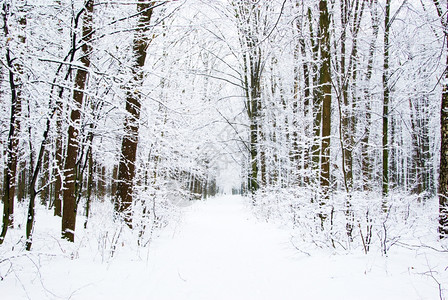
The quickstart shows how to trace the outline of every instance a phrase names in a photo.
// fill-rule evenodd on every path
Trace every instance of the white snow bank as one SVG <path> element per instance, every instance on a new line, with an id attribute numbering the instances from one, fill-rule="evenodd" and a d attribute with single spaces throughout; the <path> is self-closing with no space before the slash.
<path id="1" fill-rule="evenodd" d="M 0 285 L 1 299 L 167 299 L 173 300 L 190 299 L 198 300 L 203 299 L 358 299 L 439 299 L 439 281 L 443 294 L 448 285 L 447 254 L 424 248 L 412 250 L 397 247 L 385 257 L 378 253 L 336 255 L 329 250 L 317 249 L 307 254 L 299 251 L 292 245 L 290 233 L 271 224 L 258 221 L 251 215 L 246 198 L 225 196 L 197 203 L 186 208 L 183 222 L 167 228 L 145 248 L 136 246 L 131 243 L 117 245 L 120 249 L 113 258 L 101 254 L 101 238 L 89 237 L 74 245 L 60 241 L 49 235 L 36 243 L 35 250 L 28 254 L 17 250 L 11 251 L 0 248 L 0 275 L 4 277 Z"/>

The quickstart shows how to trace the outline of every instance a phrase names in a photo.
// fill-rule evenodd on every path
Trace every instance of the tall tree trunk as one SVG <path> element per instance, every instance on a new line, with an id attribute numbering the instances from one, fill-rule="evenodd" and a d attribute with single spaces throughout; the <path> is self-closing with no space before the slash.
<path id="1" fill-rule="evenodd" d="M 309 116 L 311 116 L 311 120 L 313 120 L 312 116 L 314 110 L 312 106 L 312 89 L 314 76 L 312 75 L 313 67 L 312 67 L 309 62 L 303 64 L 303 75 L 305 83 L 304 86 L 304 102 L 303 117 L 305 121 L 305 136 L 311 141 L 313 141 L 313 127 L 309 120 L 310 120 Z M 304 184 L 310 184 L 310 165 L 313 165 L 311 160 L 313 156 L 313 151 L 312 151 L 314 143 L 312 143 L 311 147 L 307 146 L 304 150 L 304 169 L 306 173 L 304 180 Z M 300 47 L 302 56 L 306 58 L 306 46 L 305 39 L 301 37 L 300 42 Z M 311 36 L 311 41 L 313 38 Z"/>
<path id="2" fill-rule="evenodd" d="M 441 136 L 440 159 L 439 189 L 439 229 L 440 237 L 444 238 L 448 237 L 448 84 L 445 83 L 442 94 L 442 102 L 440 116 L 440 130 Z M 448 67 L 448 57 L 445 65 Z M 448 79 L 448 75 L 445 75 L 447 81 Z"/>
<path id="3" fill-rule="evenodd" d="M 353 153 L 355 146 L 356 118 L 354 114 L 356 106 L 355 95 L 355 88 L 357 72 L 356 65 L 358 46 L 358 35 L 364 10 L 365 0 L 357 1 L 353 3 L 347 0 L 341 1 L 341 21 L 342 31 L 340 41 L 341 56 L 340 65 L 340 80 L 339 78 L 340 95 L 342 106 L 341 125 L 342 131 L 341 135 L 343 171 L 344 175 L 344 180 L 346 191 L 350 193 L 353 186 Z M 347 32 L 350 28 L 352 36 L 351 50 L 347 45 Z M 349 88 L 353 89 L 350 97 Z"/>
<path id="4" fill-rule="evenodd" d="M 249 137 L 250 141 L 249 150 L 248 191 L 254 193 L 259 187 L 258 175 L 259 167 L 259 129 L 260 116 L 261 80 L 261 49 L 258 40 L 257 31 L 261 25 L 259 22 L 260 12 L 258 4 L 253 3 L 250 1 L 236 1 L 236 13 L 240 42 L 243 52 L 242 56 L 243 64 L 243 80 L 246 103 L 246 109 L 249 121 Z"/>
<path id="5" fill-rule="evenodd" d="M 131 208 L 133 200 L 133 183 L 135 175 L 135 165 L 138 141 L 138 137 L 141 102 L 141 95 L 139 91 L 143 83 L 144 75 L 143 67 L 145 63 L 147 52 L 147 48 L 150 42 L 150 39 L 147 34 L 153 11 L 154 1 L 150 2 L 143 0 L 139 0 L 137 6 L 137 10 L 140 15 L 138 22 L 133 44 L 133 49 L 135 57 L 135 62 L 133 68 L 133 86 L 127 91 L 126 104 L 126 110 L 128 114 L 124 122 L 125 135 L 122 140 L 121 151 L 121 156 L 119 164 L 117 191 L 115 199 L 115 210 L 120 213 L 124 214 L 124 220 L 128 226 L 132 226 L 132 219 Z"/>
<path id="6" fill-rule="evenodd" d="M 0 244 L 2 244 L 7 233 L 8 227 L 13 227 L 14 213 L 14 202 L 16 186 L 16 181 L 17 165 L 19 149 L 19 136 L 21 124 L 20 118 L 21 112 L 23 83 L 21 78 L 23 74 L 23 66 L 21 62 L 22 57 L 11 57 L 10 43 L 7 43 L 6 50 L 6 61 L 9 71 L 9 82 L 11 93 L 11 99 L 10 122 L 7 144 L 6 161 L 6 169 L 4 170 L 3 187 L 3 219 L 2 230 L 0 234 Z M 8 18 L 9 15 L 8 6 L 4 1 L 3 6 L 3 19 L 4 23 L 3 28 L 5 36 L 10 39 L 9 35 Z M 26 25 L 26 18 L 22 15 L 19 19 L 19 26 L 22 30 Z M 25 36 L 23 33 L 19 35 L 19 40 L 21 44 L 25 44 Z"/>
<path id="7" fill-rule="evenodd" d="M 445 83 L 444 81 L 441 102 L 441 117 L 440 121 L 441 133 L 440 165 L 439 184 L 439 188 L 438 192 L 439 196 L 439 230 L 440 238 L 448 238 L 448 70 L 447 72 L 448 64 L 448 16 L 446 15 L 446 11 L 448 11 L 448 2 L 444 13 L 439 0 L 432 0 L 435 6 L 438 14 L 441 19 L 442 27 L 444 31 L 445 40 L 445 53 L 446 57 L 445 70 Z"/>
<path id="8" fill-rule="evenodd" d="M 259 90 L 260 88 L 259 83 L 256 82 L 256 76 L 251 76 L 252 81 L 251 87 L 252 91 L 251 96 L 250 131 L 250 155 L 251 163 L 250 184 L 249 188 L 253 194 L 259 187 L 258 176 L 258 172 L 259 166 L 258 159 L 259 135 L 258 137 L 259 129 L 259 108 L 258 104 L 259 98 Z"/>
<path id="9" fill-rule="evenodd" d="M 82 66 L 76 70 L 75 82 L 73 96 L 74 108 L 72 109 L 70 118 L 71 122 L 68 131 L 68 141 L 66 158 L 64 168 L 63 210 L 62 213 L 62 237 L 74 243 L 74 236 L 76 221 L 76 213 L 77 209 L 76 200 L 76 181 L 77 167 L 76 162 L 78 154 L 78 147 L 79 145 L 77 124 L 81 118 L 81 114 L 80 110 L 83 102 L 84 94 L 88 78 L 88 69 L 90 66 L 90 57 L 91 47 L 89 43 L 92 37 L 92 19 L 94 0 L 85 0 L 83 11 L 84 10 L 82 34 L 83 43 L 81 49 L 81 56 L 80 61 Z M 75 35 L 74 41 L 77 39 Z"/>
<path id="10" fill-rule="evenodd" d="M 352 210 L 351 195 L 353 188 L 353 153 L 355 146 L 356 120 L 355 116 L 356 102 L 356 87 L 357 71 L 356 67 L 357 63 L 358 39 L 358 35 L 363 14 L 365 1 L 355 1 L 354 6 L 347 0 L 341 1 L 341 18 L 342 32 L 340 40 L 341 48 L 340 74 L 339 85 L 340 89 L 339 96 L 340 130 L 340 137 L 342 153 L 342 169 L 346 194 L 346 215 L 347 225 L 346 223 L 347 234 L 350 240 L 352 239 L 352 233 L 354 226 L 354 214 Z M 350 28 L 352 35 L 351 51 L 347 46 L 347 32 Z M 349 87 L 353 91 L 349 94 Z"/>
<path id="11" fill-rule="evenodd" d="M 33 162 L 31 161 L 30 171 L 30 175 L 29 194 L 30 200 L 28 208 L 27 220 L 26 225 L 26 250 L 30 252 L 32 245 L 32 239 L 34 227 L 35 219 L 35 199 L 38 193 L 35 188 L 40 170 L 42 165 L 43 160 L 44 152 L 46 152 L 46 146 L 51 125 L 51 119 L 55 113 L 55 109 L 47 119 L 46 126 L 43 135 L 36 162 L 36 163 L 33 167 Z"/>
<path id="12" fill-rule="evenodd" d="M 369 2 L 373 33 L 373 37 L 369 45 L 368 60 L 366 74 L 366 86 L 364 90 L 365 106 L 365 128 L 363 136 L 361 140 L 361 160 L 363 184 L 363 191 L 372 191 L 372 160 L 369 153 L 370 149 L 369 145 L 371 124 L 371 103 L 370 105 L 371 97 L 370 83 L 372 76 L 376 41 L 379 33 L 379 23 L 378 10 L 376 4 Z"/>
<path id="13" fill-rule="evenodd" d="M 61 86 L 59 89 L 59 96 L 56 100 L 57 109 L 56 116 L 56 129 L 55 150 L 55 155 L 56 166 L 53 172 L 54 174 L 54 198 L 53 202 L 54 208 L 54 215 L 57 216 L 62 217 L 62 187 L 64 163 L 64 142 L 64 136 L 62 128 L 63 126 L 63 119 L 62 115 L 64 106 L 61 98 L 64 90 Z M 58 33 L 62 35 L 64 30 L 58 22 Z M 62 6 L 61 0 L 55 0 L 55 4 L 58 8 Z"/>
<path id="14" fill-rule="evenodd" d="M 300 62 L 299 60 L 302 41 L 302 37 L 300 37 L 301 31 L 301 26 L 298 19 L 293 24 L 294 32 L 299 36 L 296 42 L 294 49 L 294 71 L 293 94 L 293 102 L 292 109 L 293 107 L 292 118 L 292 128 L 293 126 L 292 142 L 291 161 L 293 165 L 293 170 L 296 169 L 296 184 L 303 185 L 303 177 L 300 173 L 300 169 L 302 166 L 299 160 L 302 154 L 304 154 L 303 148 L 299 149 L 299 120 L 304 117 L 299 115 L 299 97 L 300 89 L 299 91 L 300 81 Z M 299 9 L 299 3 L 300 2 L 296 1 L 295 6 Z"/>
<path id="15" fill-rule="evenodd" d="M 342 31 L 340 39 L 340 49 L 341 53 L 340 64 L 340 76 L 339 81 L 340 91 L 339 95 L 340 99 L 340 112 L 341 131 L 340 135 L 342 150 L 342 169 L 344 177 L 344 183 L 347 193 L 351 191 L 353 175 L 352 168 L 353 168 L 352 151 L 352 141 L 354 132 L 351 129 L 351 114 L 354 113 L 350 111 L 350 102 L 348 90 L 349 84 L 349 70 L 350 66 L 346 67 L 347 55 L 347 48 L 346 44 L 349 19 L 351 12 L 348 0 L 342 0 L 340 4 L 341 6 L 341 21 Z"/>
<path id="16" fill-rule="evenodd" d="M 322 128 L 321 135 L 322 133 L 321 154 L 321 186 L 323 194 L 323 199 L 328 199 L 330 186 L 330 147 L 331 125 L 331 102 L 332 98 L 331 81 L 331 64 L 330 41 L 330 17 L 328 11 L 328 4 L 326 0 L 320 0 L 319 5 L 320 15 L 319 19 L 320 33 L 320 45 L 321 57 L 320 78 L 319 82 L 320 86 L 319 91 L 319 96 L 322 102 Z"/>
<path id="17" fill-rule="evenodd" d="M 384 49 L 383 56 L 384 54 L 383 73 L 382 79 L 383 87 L 383 104 L 382 127 L 382 192 L 383 198 L 387 197 L 389 190 L 389 149 L 388 138 L 389 116 L 390 87 L 389 84 L 389 48 L 390 20 L 390 4 L 391 0 L 387 0 L 385 10 L 385 16 L 384 43 Z M 387 211 L 387 204 L 384 198 L 383 205 L 383 210 Z"/>
<path id="18" fill-rule="evenodd" d="M 312 168 L 315 172 L 314 176 L 316 184 L 319 185 L 320 181 L 319 179 L 321 167 L 320 163 L 321 159 L 321 142 L 322 108 L 322 103 L 321 90 L 319 85 L 320 79 L 320 75 L 318 67 L 320 39 L 320 24 L 318 28 L 317 38 L 315 35 L 313 27 L 313 17 L 311 8 L 308 8 L 307 14 L 309 25 L 310 39 L 312 51 L 313 62 L 311 65 L 311 86 L 313 86 L 312 100 L 313 134 L 313 141 L 311 147 L 311 156 Z"/>
<path id="19" fill-rule="evenodd" d="M 294 101 L 294 110 L 293 115 L 294 119 L 294 146 L 296 158 L 297 160 L 301 158 L 303 162 L 295 164 L 298 169 L 299 167 L 298 174 L 300 174 L 300 168 L 303 168 L 304 172 L 300 176 L 300 184 L 304 186 L 310 183 L 308 172 L 307 173 L 310 163 L 310 147 L 301 147 L 301 157 L 299 157 L 298 134 L 299 127 L 298 120 L 303 119 L 304 128 L 303 131 L 306 138 L 312 138 L 310 130 L 310 125 L 307 120 L 309 111 L 313 112 L 311 107 L 310 109 L 310 100 L 311 80 L 309 64 L 308 62 L 300 62 L 299 57 L 302 56 L 302 58 L 306 57 L 306 47 L 303 24 L 303 17 L 302 20 L 302 24 L 297 17 L 294 26 L 295 33 L 298 37 L 294 50 L 294 87 L 293 91 Z M 299 97 L 300 89 L 299 85 L 300 81 L 300 65 L 302 68 L 302 74 L 304 83 L 303 92 L 303 105 L 302 112 L 298 112 Z M 300 1 L 296 0 L 295 5 L 297 11 L 295 12 L 299 15 Z"/>

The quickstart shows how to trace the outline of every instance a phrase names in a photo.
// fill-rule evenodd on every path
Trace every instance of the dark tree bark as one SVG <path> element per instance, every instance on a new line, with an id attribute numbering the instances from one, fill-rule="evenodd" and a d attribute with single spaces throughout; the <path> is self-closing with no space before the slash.
<path id="1" fill-rule="evenodd" d="M 76 72 L 73 96 L 74 107 L 71 112 L 69 129 L 68 130 L 68 141 L 64 172 L 63 208 L 62 217 L 62 237 L 74 243 L 74 236 L 76 221 L 76 213 L 77 209 L 76 200 L 76 178 L 77 168 L 76 161 L 78 154 L 78 130 L 76 126 L 82 116 L 80 111 L 83 101 L 85 88 L 87 84 L 88 76 L 88 69 L 90 65 L 90 60 L 89 56 L 91 51 L 90 41 L 92 36 L 92 26 L 93 0 L 86 0 L 84 10 L 82 34 L 83 44 L 81 48 L 81 56 L 80 60 L 82 67 L 78 68 Z"/>
<path id="2" fill-rule="evenodd" d="M 258 4 L 245 0 L 240 1 L 236 1 L 236 13 L 240 42 L 243 52 L 242 58 L 243 62 L 243 82 L 245 91 L 246 103 L 246 109 L 249 121 L 250 139 L 249 150 L 248 190 L 252 193 L 256 192 L 259 188 L 259 182 L 258 178 L 259 168 L 259 145 L 260 139 L 259 135 L 260 127 L 260 108 L 261 88 L 262 56 L 260 44 L 259 44 L 257 31 L 261 25 L 259 21 L 260 16 L 260 12 Z"/>
<path id="3" fill-rule="evenodd" d="M 91 199 L 93 183 L 93 164 L 92 145 L 93 135 L 94 134 L 90 133 L 89 140 L 90 146 L 89 144 L 89 149 L 87 154 L 88 172 L 87 185 L 86 198 L 85 213 L 85 217 L 84 228 L 87 228 L 90 211 Z"/>
<path id="4" fill-rule="evenodd" d="M 116 195 L 117 188 L 118 176 L 118 165 L 114 165 L 113 167 L 111 183 L 111 195 L 114 196 Z"/>
<path id="5" fill-rule="evenodd" d="M 54 208 L 54 215 L 57 216 L 62 217 L 62 187 L 64 163 L 64 145 L 64 135 L 62 131 L 63 121 L 62 115 L 64 106 L 61 99 L 63 94 L 64 89 L 61 87 L 59 90 L 59 96 L 56 100 L 57 109 L 56 116 L 56 133 L 57 137 L 55 140 L 55 154 L 56 166 L 54 170 L 54 198 L 53 202 Z M 63 6 L 62 5 L 61 0 L 55 0 L 55 4 L 59 7 Z M 58 30 L 61 35 L 63 32 L 63 28 L 58 23 Z"/>
<path id="6" fill-rule="evenodd" d="M 309 26 L 310 40 L 312 51 L 313 63 L 310 64 L 310 87 L 313 86 L 311 95 L 312 101 L 312 110 L 313 122 L 312 126 L 313 136 L 313 141 L 311 147 L 311 157 L 312 169 L 314 172 L 316 186 L 320 184 L 320 178 L 319 180 L 321 165 L 320 166 L 321 150 L 321 137 L 322 115 L 322 100 L 320 95 L 319 80 L 320 82 L 319 65 L 319 51 L 320 25 L 318 25 L 316 34 L 313 25 L 313 21 L 315 17 L 313 16 L 311 8 L 308 8 L 307 13 Z"/>
<path id="7" fill-rule="evenodd" d="M 21 79 L 23 72 L 23 67 L 20 57 L 12 57 L 9 42 L 6 47 L 6 61 L 9 71 L 9 83 L 11 94 L 10 124 L 7 142 L 6 163 L 6 169 L 4 170 L 3 187 L 3 220 L 2 230 L 0 234 L 0 244 L 2 244 L 6 235 L 8 228 L 13 227 L 14 213 L 14 201 L 16 186 L 16 181 L 17 165 L 19 149 L 19 136 L 21 124 L 20 120 L 22 100 L 22 88 L 23 83 Z M 8 13 L 9 6 L 4 1 L 3 6 L 3 28 L 5 36 L 9 38 Z M 23 29 L 26 25 L 26 18 L 22 15 L 19 20 L 19 27 Z M 19 39 L 20 43 L 25 44 L 25 36 L 20 34 Z"/>
<path id="8" fill-rule="evenodd" d="M 371 114 L 371 103 L 370 105 L 371 97 L 370 83 L 372 76 L 376 41 L 379 33 L 379 26 L 378 7 L 372 2 L 369 3 L 373 33 L 373 37 L 369 45 L 368 60 L 366 74 L 366 88 L 364 89 L 365 107 L 365 127 L 363 136 L 361 140 L 361 163 L 363 182 L 363 191 L 372 191 L 372 160 L 369 153 L 370 149 L 369 144 L 370 140 Z"/>
<path id="9" fill-rule="evenodd" d="M 441 19 L 442 27 L 444 31 L 445 41 L 445 53 L 446 57 L 445 70 L 445 83 L 444 81 L 441 102 L 441 117 L 440 121 L 441 133 L 441 139 L 439 181 L 439 188 L 438 192 L 439 198 L 439 230 L 440 238 L 448 238 L 448 70 L 447 72 L 448 64 L 448 17 L 444 11 L 443 13 L 442 7 L 439 0 L 432 0 L 435 6 L 438 14 Z M 448 2 L 447 4 L 446 11 L 448 11 Z"/>
<path id="10" fill-rule="evenodd" d="M 46 152 L 46 146 L 50 129 L 51 123 L 51 119 L 56 111 L 54 109 L 52 113 L 48 118 L 46 124 L 46 128 L 43 134 L 43 138 L 39 150 L 36 163 L 33 169 L 33 166 L 30 167 L 30 173 L 29 194 L 30 200 L 28 208 L 27 220 L 26 227 L 26 250 L 30 252 L 32 245 L 32 237 L 34 228 L 35 218 L 35 200 L 38 193 L 42 191 L 42 188 L 40 191 L 36 191 L 35 187 L 37 182 L 38 177 L 44 158 L 44 152 Z"/>
<path id="11" fill-rule="evenodd" d="M 18 177 L 17 192 L 17 201 L 22 203 L 27 196 L 27 189 L 26 191 L 28 179 L 27 174 L 27 166 L 25 161 L 22 161 L 19 166 L 19 170 L 20 170 Z"/>
<path id="12" fill-rule="evenodd" d="M 330 179 L 330 147 L 331 125 L 331 102 L 332 98 L 331 79 L 331 63 L 330 40 L 330 17 L 328 11 L 328 4 L 326 0 L 320 0 L 319 5 L 320 15 L 319 19 L 320 33 L 320 47 L 321 57 L 320 78 L 319 82 L 320 86 L 319 91 L 319 96 L 322 102 L 322 126 L 321 133 L 322 137 L 321 152 L 321 186 L 323 194 L 323 198 L 325 199 L 329 198 Z"/>
<path id="13" fill-rule="evenodd" d="M 390 0 L 386 0 L 385 16 L 384 43 L 384 50 L 383 75 L 382 79 L 383 85 L 383 104 L 382 127 L 382 193 L 383 197 L 387 197 L 389 190 L 389 146 L 388 142 L 389 112 L 390 93 L 389 80 L 389 48 L 390 20 Z M 383 200 L 383 210 L 387 211 L 387 203 Z"/>
<path id="14" fill-rule="evenodd" d="M 354 214 L 352 210 L 351 195 L 353 188 L 353 153 L 355 146 L 356 120 L 355 115 L 356 102 L 355 87 L 357 74 L 356 65 L 356 61 L 358 41 L 358 34 L 363 13 L 365 1 L 356 1 L 353 5 L 347 0 L 340 1 L 341 9 L 341 21 L 342 31 L 340 39 L 340 60 L 336 67 L 338 69 L 338 92 L 337 92 L 339 116 L 340 116 L 339 129 L 342 159 L 342 171 L 345 190 L 347 194 L 346 199 L 346 222 L 347 236 L 351 239 L 354 226 Z M 351 50 L 347 41 L 347 33 L 350 29 L 352 36 Z M 349 86 L 353 90 L 350 94 Z"/>
<path id="15" fill-rule="evenodd" d="M 141 105 L 141 93 L 138 91 L 143 83 L 144 76 L 143 69 L 147 54 L 147 48 L 151 40 L 148 34 L 153 9 L 155 2 L 153 1 L 149 2 L 144 0 L 139 0 L 137 6 L 137 10 L 140 16 L 134 38 L 133 49 L 135 60 L 133 68 L 133 84 L 127 92 L 126 103 L 126 110 L 128 114 L 125 119 L 124 124 L 125 133 L 122 140 L 120 161 L 119 163 L 117 191 L 115 197 L 115 208 L 116 212 L 123 214 L 126 224 L 131 227 L 132 225 L 132 215 L 131 211 L 133 199 L 133 191 L 135 172 L 135 165 L 138 141 L 138 137 Z"/>
<path id="16" fill-rule="evenodd" d="M 348 74 L 350 73 L 346 65 L 347 55 L 347 34 L 350 16 L 352 12 L 350 8 L 350 3 L 346 0 L 342 0 L 340 4 L 341 6 L 341 21 L 342 31 L 340 39 L 340 48 L 341 54 L 339 66 L 339 89 L 340 87 L 339 96 L 339 103 L 341 130 L 340 136 L 342 152 L 342 169 L 344 180 L 345 189 L 349 193 L 351 190 L 353 178 L 353 156 L 352 158 L 353 136 L 354 132 L 352 127 L 350 114 L 352 113 L 350 110 L 350 102 L 348 90 L 349 82 Z"/>
<path id="17" fill-rule="evenodd" d="M 444 84 L 441 103 L 441 152 L 440 163 L 439 186 L 439 225 L 440 223 L 439 229 L 440 237 L 444 238 L 448 237 L 448 84 Z M 448 68 L 448 57 L 446 64 Z M 448 80 L 448 76 L 446 74 L 446 80 Z"/>
<path id="18" fill-rule="evenodd" d="M 412 147 L 411 154 L 409 161 L 409 173 L 408 177 L 407 182 L 410 186 L 410 192 L 417 195 L 421 195 L 424 191 L 424 167 L 425 161 L 423 145 L 421 137 L 424 128 L 419 116 L 417 112 L 424 112 L 424 109 L 419 105 L 420 99 L 413 100 L 409 99 L 410 118 Z"/>
<path id="19" fill-rule="evenodd" d="M 339 44 L 341 53 L 340 62 L 338 65 L 339 69 L 339 90 L 338 95 L 341 114 L 340 115 L 341 131 L 340 135 L 342 152 L 342 168 L 345 188 L 348 193 L 352 192 L 353 184 L 353 153 L 355 145 L 356 119 L 354 113 L 356 107 L 355 94 L 350 97 L 349 88 L 355 90 L 357 72 L 356 67 L 356 60 L 358 48 L 358 35 L 360 28 L 361 20 L 363 15 L 365 0 L 352 2 L 347 0 L 342 0 L 340 4 L 341 6 L 341 19 L 342 31 Z M 351 49 L 347 41 L 347 33 L 350 29 L 352 36 Z"/>
<path id="20" fill-rule="evenodd" d="M 57 122 L 56 120 L 58 133 L 57 136 L 60 137 L 56 139 L 55 144 L 56 149 L 55 150 L 55 157 L 57 166 L 54 173 L 55 178 L 54 189 L 55 189 L 54 194 L 54 215 L 61 217 L 62 215 L 62 201 L 61 197 L 62 191 L 62 172 L 64 164 L 63 161 L 63 150 L 62 133 L 60 129 L 62 125 L 61 119 L 62 109 L 58 113 Z"/>
<path id="21" fill-rule="evenodd" d="M 293 94 L 294 98 L 293 109 L 293 124 L 294 128 L 293 137 L 294 160 L 295 160 L 298 173 L 300 174 L 301 169 L 308 170 L 310 163 L 310 154 L 311 148 L 307 147 L 299 148 L 299 137 L 298 130 L 299 125 L 298 120 L 302 119 L 306 120 L 309 112 L 312 112 L 312 108 L 310 108 L 311 96 L 311 78 L 309 64 L 308 62 L 301 63 L 299 56 L 306 57 L 306 46 L 304 33 L 305 29 L 304 23 L 305 15 L 301 19 L 297 18 L 293 26 L 297 39 L 294 50 L 294 79 Z M 309 176 L 306 171 L 305 174 L 299 177 L 299 183 L 303 186 L 309 184 L 310 180 Z M 312 138 L 311 127 L 309 123 L 305 122 L 304 134 L 308 138 Z M 303 99 L 299 99 L 300 88 L 299 86 L 301 73 L 302 74 L 304 83 L 303 90 Z M 295 13 L 299 14 L 300 4 L 301 1 L 295 0 L 295 6 L 298 11 Z M 299 101 L 303 100 L 303 110 L 299 112 Z M 298 163 L 300 159 L 302 159 L 302 163 Z M 302 15 L 304 9 L 302 6 Z"/>

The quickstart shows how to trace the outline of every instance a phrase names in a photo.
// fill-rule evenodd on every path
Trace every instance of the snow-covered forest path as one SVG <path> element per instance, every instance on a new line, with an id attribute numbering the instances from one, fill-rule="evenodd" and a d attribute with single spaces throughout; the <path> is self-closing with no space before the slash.
<path id="1" fill-rule="evenodd" d="M 166 243 L 155 243 L 154 255 L 152 257 L 154 270 L 149 281 L 152 292 L 164 299 L 288 299 L 301 290 L 296 276 L 304 270 L 295 270 L 294 258 L 297 252 L 291 248 L 287 233 L 276 230 L 273 226 L 256 222 L 253 217 L 245 206 L 241 197 L 219 197 L 195 205 L 192 211 L 187 214 L 183 226 L 175 235 L 174 239 Z M 303 296 L 307 292 L 302 291 Z"/>
<path id="2" fill-rule="evenodd" d="M 384 266 L 382 259 L 363 256 L 340 256 L 327 253 L 308 256 L 296 250 L 290 241 L 290 235 L 284 230 L 258 220 L 251 213 L 246 199 L 236 196 L 223 196 L 194 204 L 187 213 L 183 223 L 173 236 L 155 240 L 151 250 L 149 266 L 150 275 L 147 279 L 145 289 L 150 299 L 246 299 L 420 299 L 431 299 L 426 295 L 419 294 L 421 281 L 416 283 L 399 260 L 398 265 Z"/>
<path id="3" fill-rule="evenodd" d="M 179 300 L 220 300 L 241 300 L 360 299 L 438 299 L 438 285 L 428 272 L 438 262 L 443 262 L 443 253 L 399 251 L 386 257 L 377 249 L 365 256 L 359 248 L 350 253 L 337 254 L 334 249 L 321 249 L 312 244 L 307 245 L 296 236 L 295 246 L 307 250 L 310 254 L 301 253 L 292 245 L 289 230 L 256 218 L 251 211 L 249 199 L 237 196 L 222 196 L 202 201 L 193 201 L 191 206 L 185 207 L 183 216 L 178 223 L 173 223 L 159 232 L 147 247 L 138 247 L 125 238 L 117 245 L 117 254 L 108 259 L 108 246 L 102 246 L 104 237 L 80 239 L 83 245 L 67 243 L 59 244 L 49 235 L 46 241 L 47 246 L 40 245 L 40 250 L 12 259 L 10 268 L 11 276 L 0 282 L 0 299 L 60 299 L 83 300 L 88 299 Z M 430 273 L 444 281 L 445 271 Z M 62 245 L 63 254 L 55 255 L 59 250 Z M 45 254 L 51 248 L 55 254 Z"/>

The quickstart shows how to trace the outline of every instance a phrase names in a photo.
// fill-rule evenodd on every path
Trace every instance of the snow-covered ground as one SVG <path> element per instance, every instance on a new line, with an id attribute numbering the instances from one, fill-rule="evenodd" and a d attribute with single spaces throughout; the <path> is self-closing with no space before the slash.
<path id="1" fill-rule="evenodd" d="M 198 202 L 185 208 L 183 221 L 166 228 L 145 249 L 121 244 L 117 245 L 117 255 L 105 260 L 98 243 L 87 241 L 76 244 L 78 248 L 51 237 L 47 238 L 48 248 L 37 243 L 32 253 L 0 250 L 0 275 L 4 277 L 0 284 L 0 299 L 9 299 L 195 299 L 348 299 L 439 299 L 447 294 L 444 289 L 448 287 L 448 254 L 421 248 L 413 250 L 397 248 L 386 257 L 378 253 L 336 254 L 328 249 L 317 249 L 309 254 L 298 251 L 291 241 L 289 231 L 272 224 L 259 221 L 252 215 L 246 199 L 238 196 L 224 196 Z"/>

